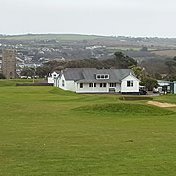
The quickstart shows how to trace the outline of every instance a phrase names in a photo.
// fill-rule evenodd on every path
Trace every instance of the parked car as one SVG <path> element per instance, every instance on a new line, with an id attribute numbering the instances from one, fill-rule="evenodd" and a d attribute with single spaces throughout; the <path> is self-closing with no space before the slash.
<path id="1" fill-rule="evenodd" d="M 140 90 L 139 93 L 141 95 L 147 95 L 147 91 L 145 90 Z"/>
<path id="2" fill-rule="evenodd" d="M 162 93 L 162 87 L 156 87 L 158 88 L 153 88 L 153 93 L 159 94 L 157 93 Z"/>

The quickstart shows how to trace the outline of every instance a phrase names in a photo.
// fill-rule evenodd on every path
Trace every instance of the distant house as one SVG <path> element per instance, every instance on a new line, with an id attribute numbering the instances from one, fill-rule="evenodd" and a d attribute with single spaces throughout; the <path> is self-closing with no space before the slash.
<path id="1" fill-rule="evenodd" d="M 54 71 L 53 73 L 49 74 L 48 81 L 49 84 L 54 84 L 54 79 L 60 75 L 59 72 Z"/>
<path id="2" fill-rule="evenodd" d="M 158 84 L 158 87 L 154 89 L 154 92 L 162 93 L 166 94 L 167 93 L 176 94 L 176 81 L 171 81 L 161 80 L 157 80 Z"/>
<path id="3" fill-rule="evenodd" d="M 157 90 L 158 88 L 158 92 L 163 93 L 161 92 L 166 93 L 170 93 L 171 91 L 171 81 L 161 80 L 157 80 L 158 86 Z"/>
<path id="4" fill-rule="evenodd" d="M 132 70 L 128 69 L 106 69 L 86 68 L 67 68 L 61 72 L 60 76 L 56 77 L 54 82 L 54 86 L 58 87 L 64 90 L 69 90 L 78 93 L 108 93 L 112 92 L 116 93 L 133 94 L 133 93 L 138 94 L 139 92 L 139 82 L 140 82 L 135 76 Z"/>

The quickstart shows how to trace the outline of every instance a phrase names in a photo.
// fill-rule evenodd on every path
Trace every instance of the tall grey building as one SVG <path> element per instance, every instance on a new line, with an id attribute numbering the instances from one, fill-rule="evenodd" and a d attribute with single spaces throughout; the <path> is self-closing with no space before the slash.
<path id="1" fill-rule="evenodd" d="M 0 73 L 2 73 L 2 54 L 0 52 Z"/>
<path id="2" fill-rule="evenodd" d="M 12 79 L 16 78 L 16 51 L 14 50 L 8 49 L 4 49 L 2 55 L 2 72 L 5 77 L 7 78 L 5 79 Z"/>

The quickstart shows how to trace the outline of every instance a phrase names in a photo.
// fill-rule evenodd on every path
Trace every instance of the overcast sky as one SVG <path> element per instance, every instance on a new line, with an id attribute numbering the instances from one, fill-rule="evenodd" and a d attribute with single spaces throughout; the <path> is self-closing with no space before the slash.
<path id="1" fill-rule="evenodd" d="M 129 36 L 170 37 L 176 37 L 176 0 L 0 0 L 0 34 L 13 34 L 36 33 L 70 33 L 89 34 L 125 36 Z"/>

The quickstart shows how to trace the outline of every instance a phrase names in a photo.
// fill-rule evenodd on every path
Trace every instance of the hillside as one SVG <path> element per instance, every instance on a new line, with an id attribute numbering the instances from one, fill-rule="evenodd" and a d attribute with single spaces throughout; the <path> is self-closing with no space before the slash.
<path id="1" fill-rule="evenodd" d="M 14 35 L 0 36 L 0 40 L 6 39 L 4 40 L 17 40 L 21 41 L 28 40 L 28 41 L 33 40 L 50 40 L 67 41 L 71 41 L 88 40 L 92 40 L 101 38 L 105 38 L 103 36 L 89 35 L 73 34 L 28 34 L 24 35 Z"/>
<path id="2" fill-rule="evenodd" d="M 166 63 L 169 57 L 170 61 L 176 54 L 176 38 L 156 38 L 138 37 L 110 36 L 85 35 L 77 34 L 27 34 L 25 35 L 10 35 L 6 36 L 0 35 L 0 56 L 2 49 L 7 48 L 11 48 L 16 50 L 19 63 L 18 62 L 19 68 L 39 66 L 53 60 L 60 61 L 80 60 L 87 59 L 96 59 L 101 60 L 112 59 L 115 52 L 121 51 L 126 55 L 133 58 L 138 62 L 139 66 L 144 67 L 148 73 L 154 75 L 157 73 L 167 76 L 169 68 L 165 63 Z"/>

